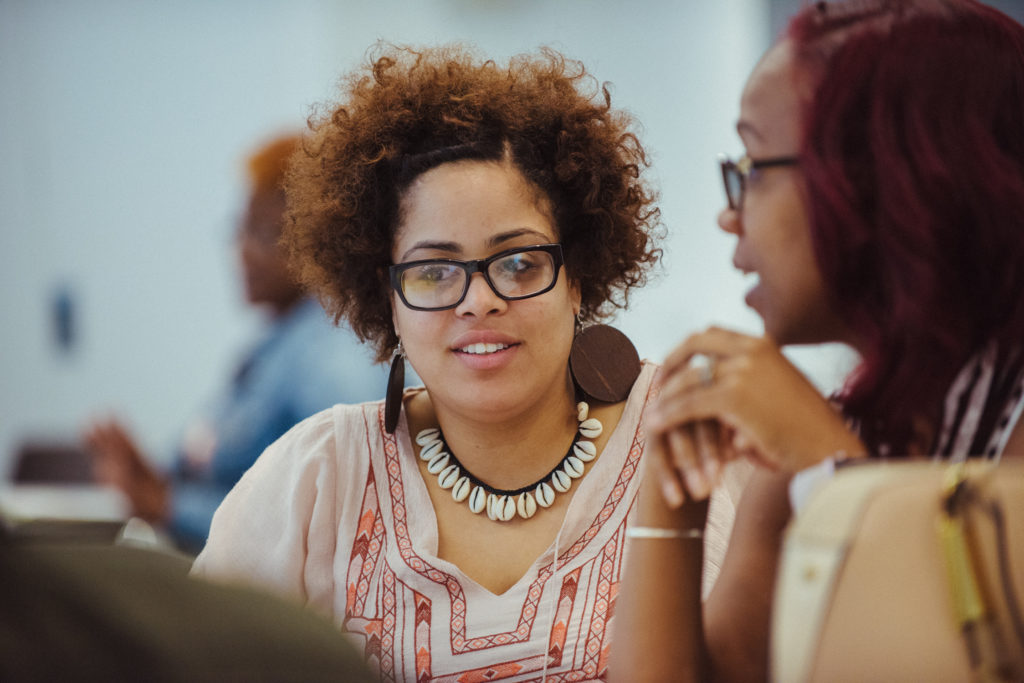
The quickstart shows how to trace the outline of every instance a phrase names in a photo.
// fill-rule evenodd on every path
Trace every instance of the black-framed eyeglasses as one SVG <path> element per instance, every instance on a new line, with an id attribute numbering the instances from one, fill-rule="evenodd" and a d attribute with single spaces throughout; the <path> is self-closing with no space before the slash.
<path id="1" fill-rule="evenodd" d="M 463 301 L 468 291 L 473 273 L 479 272 L 496 295 L 505 300 L 520 300 L 540 295 L 552 289 L 556 284 L 559 271 L 564 262 L 561 244 L 540 244 L 505 250 L 484 259 L 464 261 L 452 259 L 425 259 L 390 265 L 389 270 L 391 285 L 408 308 L 423 311 L 438 311 L 456 307 Z"/>
<path id="2" fill-rule="evenodd" d="M 726 195 L 730 209 L 739 210 L 743 205 L 743 200 L 748 181 L 754 172 L 767 168 L 796 165 L 800 162 L 798 157 L 794 156 L 777 157 L 756 160 L 746 155 L 736 161 L 723 156 L 720 161 L 722 176 Z"/>

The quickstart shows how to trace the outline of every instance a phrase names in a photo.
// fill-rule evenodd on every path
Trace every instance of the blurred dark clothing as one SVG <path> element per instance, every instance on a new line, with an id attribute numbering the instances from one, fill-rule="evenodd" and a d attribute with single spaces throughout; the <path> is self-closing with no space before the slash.
<path id="1" fill-rule="evenodd" d="M 247 588 L 221 586 L 187 576 L 191 558 L 173 553 L 87 541 L 71 542 L 53 540 L 53 535 L 23 537 L 0 525 L 0 681 L 345 681 L 360 682 L 372 679 L 333 623 L 297 606 Z"/>

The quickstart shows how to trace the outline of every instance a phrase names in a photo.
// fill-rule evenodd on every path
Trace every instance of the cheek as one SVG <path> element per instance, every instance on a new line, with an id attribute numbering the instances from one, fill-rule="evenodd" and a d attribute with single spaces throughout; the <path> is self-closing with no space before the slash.
<path id="1" fill-rule="evenodd" d="M 407 310 L 399 303 L 400 308 L 394 308 L 395 329 L 401 341 L 403 352 L 410 367 L 422 377 L 433 377 L 432 369 L 446 353 L 444 342 L 447 337 L 442 333 L 439 315 Z"/>
<path id="2" fill-rule="evenodd" d="M 783 191 L 775 193 L 771 199 L 761 202 L 750 208 L 749 214 L 744 221 L 744 236 L 750 248 L 761 260 L 789 268 L 802 267 L 810 255 L 810 226 L 803 203 L 795 187 L 790 187 Z"/>
<path id="3" fill-rule="evenodd" d="M 267 268 L 273 272 L 280 280 L 291 281 L 291 275 L 286 260 L 278 253 L 273 253 L 272 255 L 268 255 Z"/>
<path id="4" fill-rule="evenodd" d="M 575 334 L 575 315 L 576 307 L 571 300 L 552 305 L 541 311 L 536 311 L 531 314 L 527 314 L 527 319 L 534 323 L 534 333 L 536 337 L 542 340 L 542 346 L 551 351 L 567 351 Z"/>
<path id="5" fill-rule="evenodd" d="M 392 313 L 395 330 L 407 348 L 411 344 L 415 345 L 417 340 L 429 335 L 434 326 L 438 315 L 409 309 L 393 298 L 392 303 Z"/>

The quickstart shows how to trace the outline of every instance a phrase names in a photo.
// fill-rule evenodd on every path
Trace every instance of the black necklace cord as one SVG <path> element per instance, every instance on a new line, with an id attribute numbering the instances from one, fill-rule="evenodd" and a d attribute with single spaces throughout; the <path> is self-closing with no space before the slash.
<path id="1" fill-rule="evenodd" d="M 523 493 L 532 492 L 541 484 L 549 481 L 555 472 L 563 468 L 566 461 L 574 452 L 574 448 L 582 435 L 577 430 L 565 455 L 547 474 L 531 484 L 515 489 L 502 489 L 490 485 L 480 479 L 467 469 L 447 443 L 442 432 L 438 430 L 438 438 L 442 444 L 442 450 L 448 453 L 452 463 L 458 466 L 464 475 L 468 477 L 473 486 L 479 486 L 489 493 L 500 496 L 516 497 Z"/>

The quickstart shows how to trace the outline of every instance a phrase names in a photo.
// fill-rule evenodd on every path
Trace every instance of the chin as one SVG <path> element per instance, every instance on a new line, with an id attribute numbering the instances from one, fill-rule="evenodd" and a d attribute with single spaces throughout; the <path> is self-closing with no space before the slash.
<path id="1" fill-rule="evenodd" d="M 765 335 L 771 338 L 779 347 L 788 345 L 806 343 L 806 341 L 802 341 L 803 336 L 791 326 L 758 312 L 762 320 Z"/>
<path id="2" fill-rule="evenodd" d="M 779 347 L 788 346 L 824 344 L 839 341 L 835 334 L 829 334 L 815 325 L 795 326 L 771 326 L 765 320 L 765 332 Z"/>

